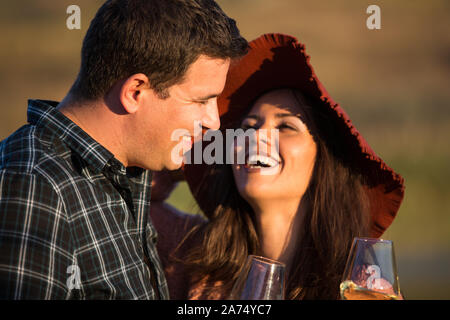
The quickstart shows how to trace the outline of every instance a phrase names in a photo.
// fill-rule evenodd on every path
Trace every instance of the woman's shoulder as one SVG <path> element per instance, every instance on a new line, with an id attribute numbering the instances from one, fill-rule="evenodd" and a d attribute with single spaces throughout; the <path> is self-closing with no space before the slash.
<path id="1" fill-rule="evenodd" d="M 158 233 L 159 242 L 164 241 L 177 245 L 186 235 L 190 231 L 195 227 L 206 224 L 207 220 L 199 214 L 192 214 L 181 211 L 166 203 L 162 202 L 156 202 L 151 204 L 150 214 L 151 220 Z"/>
<path id="2" fill-rule="evenodd" d="M 201 234 L 200 232 L 186 239 L 186 237 L 193 228 L 200 227 L 206 223 L 206 219 L 199 215 L 195 215 L 183 212 L 164 202 L 157 202 L 152 204 L 150 212 L 151 219 L 158 234 L 157 248 L 160 259 L 163 265 L 170 293 L 171 299 L 187 299 L 191 285 L 190 275 L 186 266 L 182 261 L 186 254 L 201 241 Z"/>

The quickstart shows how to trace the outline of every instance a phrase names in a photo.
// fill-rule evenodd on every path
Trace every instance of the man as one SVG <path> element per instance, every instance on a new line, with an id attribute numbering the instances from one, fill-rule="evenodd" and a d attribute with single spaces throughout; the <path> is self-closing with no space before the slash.
<path id="1" fill-rule="evenodd" d="M 247 43 L 241 36 L 233 20 L 226 16 L 213 0 L 111 0 L 102 6 L 93 20 L 83 42 L 81 68 L 75 83 L 61 103 L 30 99 L 28 110 L 28 124 L 0 143 L 0 299 L 168 299 L 168 289 L 155 247 L 157 234 L 148 218 L 150 202 L 151 170 L 174 170 L 180 166 L 172 160 L 172 149 L 179 143 L 170 138 L 175 129 L 185 129 L 192 137 L 195 123 L 201 123 L 205 128 L 218 129 L 219 123 L 216 99 L 223 89 L 230 61 L 246 53 Z"/>

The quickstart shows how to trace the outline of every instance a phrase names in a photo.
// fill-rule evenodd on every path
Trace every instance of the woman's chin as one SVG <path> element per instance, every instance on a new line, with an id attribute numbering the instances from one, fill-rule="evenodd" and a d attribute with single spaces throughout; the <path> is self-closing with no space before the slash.
<path id="1" fill-rule="evenodd" d="M 272 184 L 267 184 L 267 185 L 259 183 L 250 183 L 248 184 L 247 184 L 243 187 L 239 188 L 239 192 L 241 196 L 245 199 L 249 201 L 261 199 L 261 200 L 273 198 L 278 192 L 274 188 Z"/>

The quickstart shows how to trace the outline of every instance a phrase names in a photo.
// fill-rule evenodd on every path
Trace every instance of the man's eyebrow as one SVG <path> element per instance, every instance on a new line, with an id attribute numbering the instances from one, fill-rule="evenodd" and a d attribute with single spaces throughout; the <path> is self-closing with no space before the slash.
<path id="1" fill-rule="evenodd" d="M 197 101 L 205 101 L 210 99 L 215 98 L 219 96 L 219 94 L 212 94 L 204 97 L 200 97 L 195 99 Z"/>

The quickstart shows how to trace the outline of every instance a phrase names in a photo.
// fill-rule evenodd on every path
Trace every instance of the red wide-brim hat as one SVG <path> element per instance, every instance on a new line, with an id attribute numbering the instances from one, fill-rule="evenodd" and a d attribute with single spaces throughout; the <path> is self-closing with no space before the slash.
<path id="1" fill-rule="evenodd" d="M 343 154 L 349 165 L 364 176 L 366 190 L 370 204 L 372 220 L 371 236 L 379 238 L 391 224 L 398 211 L 404 196 L 404 179 L 388 166 L 384 162 L 373 150 L 354 126 L 348 116 L 339 104 L 333 101 L 316 75 L 310 63 L 310 58 L 305 52 L 305 46 L 292 36 L 277 34 L 265 34 L 249 43 L 249 52 L 241 59 L 230 66 L 224 91 L 218 98 L 218 107 L 221 120 L 221 127 L 226 128 L 249 112 L 252 103 L 257 97 L 270 90 L 282 88 L 296 88 L 313 100 L 313 108 L 321 108 L 321 112 L 326 114 L 328 119 L 333 123 L 334 131 L 332 139 L 339 149 L 338 153 Z M 207 164 L 188 164 L 183 167 L 186 180 L 200 208 L 204 211 L 202 195 L 196 193 L 206 170 Z"/>

